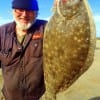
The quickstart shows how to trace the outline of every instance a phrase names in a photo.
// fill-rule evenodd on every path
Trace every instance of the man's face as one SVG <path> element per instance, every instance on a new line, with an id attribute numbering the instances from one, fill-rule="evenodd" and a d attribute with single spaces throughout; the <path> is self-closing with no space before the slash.
<path id="1" fill-rule="evenodd" d="M 25 30 L 29 29 L 31 27 L 32 23 L 34 23 L 35 20 L 37 16 L 37 11 L 32 11 L 20 9 L 13 9 L 13 16 L 15 21 L 17 25 L 17 27 L 21 28 L 19 29 Z"/>

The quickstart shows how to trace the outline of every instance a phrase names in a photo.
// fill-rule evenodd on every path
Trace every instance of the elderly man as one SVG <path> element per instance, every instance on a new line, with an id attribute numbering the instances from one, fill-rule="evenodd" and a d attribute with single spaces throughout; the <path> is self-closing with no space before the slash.
<path id="1" fill-rule="evenodd" d="M 12 8 L 14 20 L 13 22 L 0 26 L 0 59 L 3 76 L 4 83 L 2 91 L 5 98 L 5 100 L 39 100 L 39 99 L 43 94 L 45 90 L 44 82 L 43 69 L 43 56 L 42 49 L 43 43 L 42 45 L 43 39 L 43 34 L 44 28 L 47 22 L 43 20 L 36 19 L 36 18 L 38 14 L 38 10 L 39 10 L 37 1 L 35 0 L 13 0 L 12 3 Z"/>

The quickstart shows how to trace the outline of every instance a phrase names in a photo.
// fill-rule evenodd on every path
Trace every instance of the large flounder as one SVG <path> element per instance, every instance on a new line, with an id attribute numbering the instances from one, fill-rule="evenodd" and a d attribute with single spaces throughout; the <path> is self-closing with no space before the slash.
<path id="1" fill-rule="evenodd" d="M 96 41 L 95 32 L 95 27 L 91 12 L 87 0 L 56 0 L 56 5 L 54 13 L 47 24 L 46 28 L 45 28 L 43 45 L 44 63 L 44 75 L 46 87 L 46 91 L 43 97 L 43 100 L 56 100 L 56 94 L 65 90 L 70 86 L 72 85 L 72 83 L 76 81 L 91 65 L 93 61 L 95 48 L 95 39 Z"/>

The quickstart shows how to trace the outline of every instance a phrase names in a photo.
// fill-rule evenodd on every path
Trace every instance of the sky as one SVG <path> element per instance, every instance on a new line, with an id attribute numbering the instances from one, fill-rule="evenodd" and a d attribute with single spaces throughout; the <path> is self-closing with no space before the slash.
<path id="1" fill-rule="evenodd" d="M 6 1 L 4 0 L 0 0 L 0 25 L 7 23 L 13 20 L 12 13 L 11 4 L 12 0 L 6 0 Z M 52 7 L 54 2 L 54 0 L 38 0 L 39 6 L 39 11 L 38 18 L 42 19 L 49 20 L 49 19 L 53 13 L 52 11 Z M 96 30 L 96 37 L 100 37 L 100 4 L 99 0 L 88 0 L 90 6 L 92 11 L 93 17 L 95 22 Z"/>

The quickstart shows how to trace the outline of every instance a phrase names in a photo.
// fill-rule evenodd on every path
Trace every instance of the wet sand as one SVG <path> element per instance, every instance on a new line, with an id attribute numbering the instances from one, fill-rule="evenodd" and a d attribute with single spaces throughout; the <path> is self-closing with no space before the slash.
<path id="1" fill-rule="evenodd" d="M 57 100 L 100 100 L 100 59 L 99 61 L 100 57 L 100 39 L 97 39 L 95 54 L 94 61 L 90 68 L 75 82 L 72 86 L 62 93 L 58 94 L 57 96 Z M 0 90 L 2 86 L 2 76 L 0 71 Z M 93 98 L 97 97 L 96 98 L 98 97 L 98 99 L 93 99 Z M 1 94 L 0 97 L 1 99 Z"/>
<path id="2" fill-rule="evenodd" d="M 76 81 L 73 85 L 64 92 L 58 95 L 57 98 L 58 96 L 57 100 L 100 100 L 100 39 L 98 39 L 96 43 L 96 47 L 94 61 L 90 68 Z"/>

